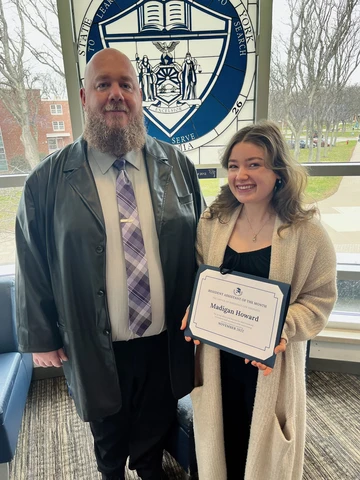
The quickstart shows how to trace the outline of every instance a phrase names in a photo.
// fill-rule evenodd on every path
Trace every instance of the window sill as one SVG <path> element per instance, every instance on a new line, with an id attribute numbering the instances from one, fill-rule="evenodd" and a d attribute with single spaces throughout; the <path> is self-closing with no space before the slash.
<path id="1" fill-rule="evenodd" d="M 349 344 L 360 345 L 360 330 L 353 330 L 333 328 L 326 328 L 316 336 L 314 340 L 316 341 L 338 343 Z"/>

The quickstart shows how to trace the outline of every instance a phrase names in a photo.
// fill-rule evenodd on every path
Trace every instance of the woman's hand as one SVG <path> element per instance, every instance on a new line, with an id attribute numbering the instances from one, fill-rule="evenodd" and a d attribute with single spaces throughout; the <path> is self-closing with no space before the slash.
<path id="1" fill-rule="evenodd" d="M 183 317 L 181 325 L 180 330 L 185 330 L 185 329 L 187 326 L 189 311 L 189 307 L 187 307 L 184 317 Z M 191 342 L 192 338 L 193 337 L 186 336 L 184 337 L 187 342 Z M 201 341 L 197 340 L 193 340 L 195 345 L 199 345 Z"/>
<path id="2" fill-rule="evenodd" d="M 252 361 L 251 364 L 252 365 L 262 371 L 264 376 L 266 376 L 270 375 L 273 369 L 272 368 L 265 365 L 260 362 Z M 281 338 L 279 345 L 274 349 L 274 353 L 277 354 L 281 352 L 285 352 L 287 343 L 285 339 Z M 247 364 L 251 361 L 249 359 L 245 359 L 245 363 Z"/>

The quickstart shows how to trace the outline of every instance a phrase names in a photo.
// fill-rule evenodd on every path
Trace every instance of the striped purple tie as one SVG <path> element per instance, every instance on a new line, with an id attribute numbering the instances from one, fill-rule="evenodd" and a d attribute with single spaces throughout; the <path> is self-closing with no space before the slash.
<path id="1" fill-rule="evenodd" d="M 126 171 L 126 159 L 123 158 L 115 160 L 114 165 L 119 171 L 116 184 L 116 193 L 122 234 L 127 277 L 128 294 L 129 316 L 129 330 L 141 337 L 151 324 L 151 314 L 150 289 L 148 268 L 143 238 L 141 230 L 134 191 L 131 183 Z"/>

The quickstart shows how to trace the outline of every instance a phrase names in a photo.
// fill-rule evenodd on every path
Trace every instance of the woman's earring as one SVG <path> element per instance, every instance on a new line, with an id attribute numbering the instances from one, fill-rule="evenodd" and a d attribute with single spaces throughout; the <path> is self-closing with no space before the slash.
<path id="1" fill-rule="evenodd" d="M 275 193 L 282 185 L 282 180 L 280 177 L 278 180 L 277 178 L 275 184 L 274 189 Z"/>

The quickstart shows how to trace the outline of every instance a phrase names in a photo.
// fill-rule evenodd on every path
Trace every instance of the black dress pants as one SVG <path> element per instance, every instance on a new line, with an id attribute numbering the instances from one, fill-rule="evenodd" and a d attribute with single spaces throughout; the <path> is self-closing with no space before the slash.
<path id="1" fill-rule="evenodd" d="M 237 356 L 227 352 L 221 351 L 222 404 L 223 410 L 224 442 L 227 473 L 227 480 L 240 480 L 244 478 L 253 408 L 255 396 L 258 373 L 258 369 L 249 364 L 245 364 L 243 358 Z"/>
<path id="2" fill-rule="evenodd" d="M 161 479 L 163 449 L 166 435 L 175 417 L 177 402 L 173 396 L 170 382 L 167 331 L 159 335 L 121 342 L 114 342 L 113 345 L 122 397 L 122 406 L 116 414 L 91 422 L 90 425 L 94 440 L 95 453 L 99 471 L 107 475 L 113 475 L 123 480 L 126 461 L 129 455 L 129 468 L 136 471 L 143 480 L 157 480 Z"/>

